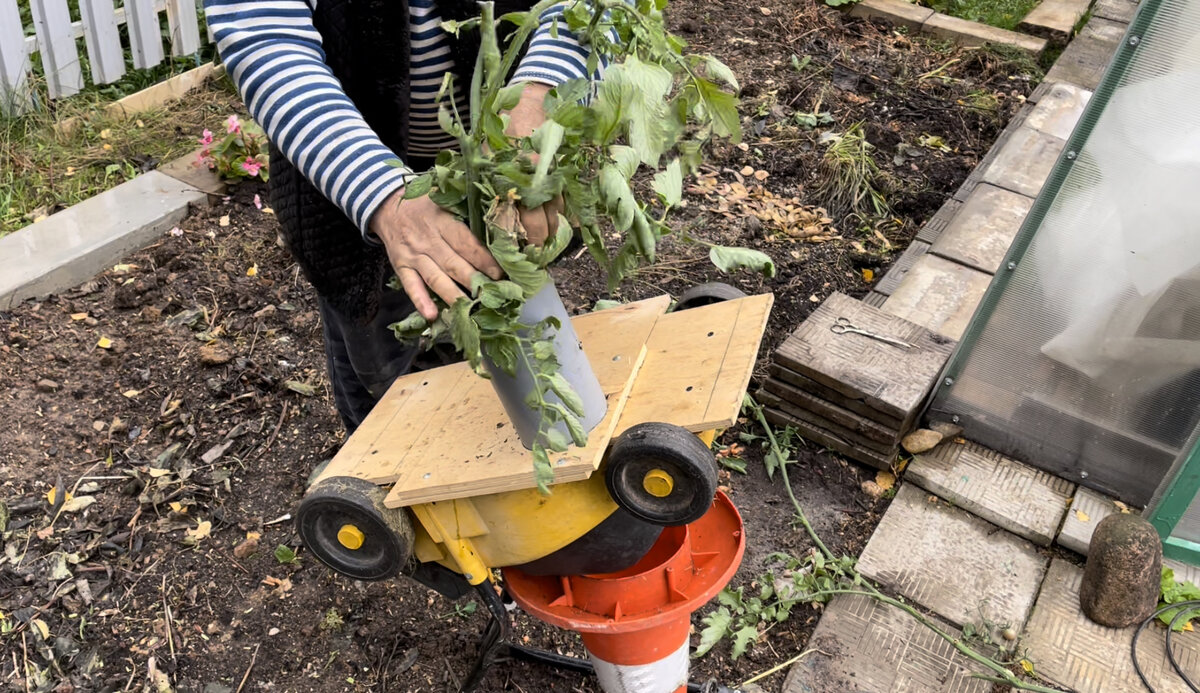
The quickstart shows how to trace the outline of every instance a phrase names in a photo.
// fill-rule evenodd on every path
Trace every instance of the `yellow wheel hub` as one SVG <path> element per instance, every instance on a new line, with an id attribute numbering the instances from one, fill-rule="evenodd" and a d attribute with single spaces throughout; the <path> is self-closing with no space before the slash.
<path id="1" fill-rule="evenodd" d="M 645 491 L 653 496 L 660 498 L 664 498 L 668 496 L 672 493 L 674 486 L 674 480 L 667 472 L 661 469 L 653 469 L 646 473 L 643 479 L 643 487 Z"/>
<path id="2" fill-rule="evenodd" d="M 363 533 L 359 528 L 352 524 L 345 524 L 338 530 L 337 537 L 340 544 L 344 547 L 351 550 L 357 550 L 362 547 L 365 537 Z"/>

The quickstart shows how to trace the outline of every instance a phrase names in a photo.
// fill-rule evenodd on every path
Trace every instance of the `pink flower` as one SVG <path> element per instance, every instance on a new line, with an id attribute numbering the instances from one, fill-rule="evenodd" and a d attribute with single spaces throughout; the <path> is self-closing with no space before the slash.
<path id="1" fill-rule="evenodd" d="M 203 166 L 211 169 L 215 168 L 215 160 L 211 155 L 210 151 L 207 147 L 202 149 L 197 157 L 196 164 L 198 166 Z"/>
<path id="2" fill-rule="evenodd" d="M 239 166 L 251 177 L 258 176 L 262 165 L 260 162 L 251 157 L 247 157 Z"/>
<path id="3" fill-rule="evenodd" d="M 235 133 L 241 131 L 241 126 L 238 118 L 235 114 L 228 117 L 226 125 L 228 133 Z"/>
<path id="4" fill-rule="evenodd" d="M 253 202 L 256 208 L 260 210 L 263 209 L 263 204 L 261 200 L 260 195 L 256 194 L 253 199 Z"/>
<path id="5" fill-rule="evenodd" d="M 207 146 L 213 144 L 213 133 L 207 129 L 202 130 L 202 136 L 200 140 L 199 140 L 201 144 Z"/>

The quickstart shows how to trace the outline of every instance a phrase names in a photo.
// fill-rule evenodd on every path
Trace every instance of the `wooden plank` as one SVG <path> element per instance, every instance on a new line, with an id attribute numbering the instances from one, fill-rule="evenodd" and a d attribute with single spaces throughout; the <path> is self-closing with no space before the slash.
<path id="1" fill-rule="evenodd" d="M 197 52 L 200 45 L 200 39 L 197 12 L 197 6 L 195 0 L 167 0 L 166 8 L 168 20 L 172 56 L 188 56 Z"/>
<path id="2" fill-rule="evenodd" d="M 530 453 L 520 443 L 489 381 L 477 377 L 464 362 L 398 378 L 321 476 L 351 475 L 382 484 L 396 483 L 388 502 L 403 505 L 535 486 Z M 653 325 L 669 306 L 670 298 L 666 295 L 574 318 L 574 326 L 609 401 L 609 413 L 593 432 L 594 441 L 587 447 L 552 456 L 556 482 L 588 479 L 601 460 L 635 374 L 640 366 Z"/>
<path id="3" fill-rule="evenodd" d="M 22 26 L 16 0 L 0 0 L 0 112 L 11 117 L 24 113 L 31 103 L 27 79 L 31 69 L 29 58 L 25 48 Z"/>
<path id="4" fill-rule="evenodd" d="M 164 56 L 157 9 L 153 0 L 125 0 L 125 8 L 134 66 L 139 69 L 150 68 L 162 62 Z"/>
<path id="5" fill-rule="evenodd" d="M 732 426 L 736 422 L 744 394 L 752 374 L 761 340 L 774 298 L 770 293 L 701 307 L 665 316 L 658 321 L 647 345 L 648 352 L 646 362 L 617 429 L 617 435 L 636 424 L 649 421 L 672 423 L 696 432 Z"/>
<path id="6" fill-rule="evenodd" d="M 788 369 L 777 363 L 772 363 L 769 369 L 771 377 L 800 389 L 832 405 L 837 406 L 868 418 L 886 427 L 899 431 L 905 430 L 906 422 L 883 413 L 869 406 L 861 399 L 851 398 L 814 380 Z"/>
<path id="7" fill-rule="evenodd" d="M 39 54 L 44 71 L 50 98 L 60 98 L 78 93 L 83 88 L 83 79 L 77 47 L 71 33 L 72 22 L 66 0 L 31 0 L 31 10 L 39 47 Z"/>
<path id="8" fill-rule="evenodd" d="M 112 0 L 80 0 L 80 9 L 85 41 L 90 64 L 93 84 L 108 84 L 120 78 L 125 72 L 124 54 Z"/>
<path id="9" fill-rule="evenodd" d="M 847 430 L 849 435 L 859 435 L 894 448 L 901 436 L 900 431 L 880 423 L 870 416 L 862 415 L 815 396 L 780 379 L 768 378 L 763 383 L 763 389 L 775 394 L 785 403 L 814 414 L 830 424 L 827 428 L 836 431 L 832 426 L 839 426 Z M 812 421 L 817 425 L 825 425 L 818 421 Z M 795 414 L 798 418 L 805 419 L 803 415 Z"/>
<path id="10" fill-rule="evenodd" d="M 898 453 L 891 455 L 885 455 L 849 442 L 826 430 L 795 418 L 771 406 L 774 395 L 768 392 L 759 391 L 755 395 L 756 399 L 767 406 L 764 407 L 764 417 L 773 425 L 783 427 L 791 426 L 796 429 L 804 440 L 819 444 L 849 458 L 882 470 L 891 470 L 898 459 Z"/>

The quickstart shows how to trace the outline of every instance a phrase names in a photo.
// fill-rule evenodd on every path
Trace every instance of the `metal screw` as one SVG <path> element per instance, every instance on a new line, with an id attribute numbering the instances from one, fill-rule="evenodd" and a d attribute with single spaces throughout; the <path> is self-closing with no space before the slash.
<path id="1" fill-rule="evenodd" d="M 431 478 L 431 473 L 426 473 L 423 475 L 423 479 L 427 479 Z"/>
<path id="2" fill-rule="evenodd" d="M 955 382 L 953 378 L 949 377 L 947 377 L 944 381 L 944 385 L 948 386 L 952 386 Z"/>
<path id="3" fill-rule="evenodd" d="M 1073 150 L 1066 152 L 1066 158 L 1069 160 L 1073 160 L 1077 158 L 1077 152 Z"/>
<path id="4" fill-rule="evenodd" d="M 1082 479 L 1086 479 L 1089 477 L 1089 473 L 1085 470 L 1080 472 L 1080 476 Z"/>
<path id="5" fill-rule="evenodd" d="M 1016 269 L 1017 265 L 1015 262 L 1008 262 L 1006 266 L 1009 271 L 1012 271 Z"/>
<path id="6" fill-rule="evenodd" d="M 473 579 L 473 575 L 468 573 L 464 573 L 463 577 L 469 581 Z"/>
<path id="7" fill-rule="evenodd" d="M 959 423 L 961 419 L 959 415 L 953 415 L 951 419 L 952 423 L 957 424 Z"/>
<path id="8" fill-rule="evenodd" d="M 1131 46 L 1137 46 L 1140 42 L 1140 38 L 1137 36 L 1130 36 L 1127 43 Z"/>

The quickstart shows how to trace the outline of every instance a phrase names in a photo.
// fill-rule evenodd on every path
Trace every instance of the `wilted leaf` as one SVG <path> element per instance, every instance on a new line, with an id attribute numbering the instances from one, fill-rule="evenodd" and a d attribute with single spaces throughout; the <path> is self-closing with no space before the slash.
<path id="1" fill-rule="evenodd" d="M 186 532 L 188 543 L 195 544 L 211 535 L 212 526 L 210 520 L 199 521 L 197 527 L 189 529 Z"/>
<path id="2" fill-rule="evenodd" d="M 895 475 L 888 471 L 878 471 L 875 481 L 878 486 L 884 491 L 885 491 L 894 487 L 896 480 Z"/>
<path id="3" fill-rule="evenodd" d="M 258 273 L 258 268 L 256 263 L 252 264 L 246 271 L 246 276 L 251 277 L 256 277 Z"/>
<path id="4" fill-rule="evenodd" d="M 113 343 L 111 339 L 103 336 L 99 338 L 96 347 L 103 349 L 110 349 Z"/>
<path id="5" fill-rule="evenodd" d="M 74 497 L 69 497 L 63 504 L 61 508 L 61 512 L 67 513 L 80 512 L 96 502 L 95 496 L 78 496 Z"/>
<path id="6" fill-rule="evenodd" d="M 230 225 L 230 219 L 229 215 L 224 215 L 219 218 L 219 223 L 218 221 L 220 227 L 226 227 Z"/>
<path id="7" fill-rule="evenodd" d="M 1029 675 L 1034 675 L 1034 665 L 1030 660 L 1026 659 L 1020 659 L 1020 665 L 1025 672 Z"/>
<path id="8" fill-rule="evenodd" d="M 50 636 L 50 632 L 47 624 L 42 619 L 33 619 L 29 622 L 33 630 L 40 636 L 42 640 L 47 640 Z"/>
<path id="9" fill-rule="evenodd" d="M 296 552 L 285 544 L 279 544 L 273 553 L 278 562 L 282 564 L 287 564 L 294 563 L 297 559 Z"/>
<path id="10" fill-rule="evenodd" d="M 82 313 L 74 313 L 69 316 L 74 321 L 80 321 L 85 320 L 88 316 L 87 311 Z"/>
<path id="11" fill-rule="evenodd" d="M 140 394 L 140 390 L 131 389 L 123 392 L 122 395 L 127 398 L 131 399 L 136 397 Z"/>
<path id="12" fill-rule="evenodd" d="M 866 283 L 871 283 L 874 279 L 874 271 L 870 269 L 863 269 L 861 272 L 863 279 Z"/>
<path id="13" fill-rule="evenodd" d="M 1086 513 L 1080 509 L 1075 509 L 1074 513 L 1078 520 L 1082 522 L 1090 522 L 1090 516 Z"/>
<path id="14" fill-rule="evenodd" d="M 315 396 L 316 392 L 316 388 L 309 384 L 293 380 L 287 380 L 284 384 L 286 388 L 304 396 Z"/>
<path id="15" fill-rule="evenodd" d="M 730 273 L 742 269 L 747 269 L 759 272 L 768 278 L 775 277 L 776 267 L 770 257 L 763 252 L 747 248 L 719 246 L 713 245 L 710 250 L 710 259 L 714 265 L 726 273 Z"/>

